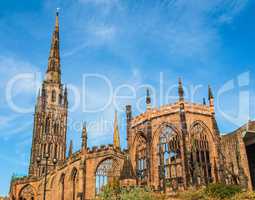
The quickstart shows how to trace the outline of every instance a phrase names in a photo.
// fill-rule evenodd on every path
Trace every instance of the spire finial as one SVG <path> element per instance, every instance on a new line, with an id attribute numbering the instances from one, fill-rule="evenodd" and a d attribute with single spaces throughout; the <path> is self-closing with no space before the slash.
<path id="1" fill-rule="evenodd" d="M 215 98 L 213 96 L 212 90 L 209 84 L 208 86 L 208 100 Z"/>
<path id="2" fill-rule="evenodd" d="M 117 115 L 117 111 L 115 111 L 114 124 L 114 132 L 113 145 L 115 149 L 120 149 L 120 140 L 119 131 L 118 124 Z"/>
<path id="3" fill-rule="evenodd" d="M 64 93 L 64 104 L 67 108 L 68 104 L 68 97 L 67 86 L 65 86 Z"/>
<path id="4" fill-rule="evenodd" d="M 210 111 L 213 115 L 215 113 L 214 106 L 214 99 L 211 87 L 210 86 L 209 84 L 208 87 L 208 97 L 210 109 Z"/>
<path id="5" fill-rule="evenodd" d="M 184 101 L 184 92 L 181 78 L 179 78 L 178 85 L 178 91 L 179 97 L 179 101 Z"/>
<path id="6" fill-rule="evenodd" d="M 60 8 L 56 8 L 56 16 L 55 27 L 55 31 L 56 29 L 57 28 L 59 27 L 59 12 Z"/>
<path id="7" fill-rule="evenodd" d="M 151 107 L 151 100 L 149 88 L 147 88 L 146 93 L 146 103 L 147 109 L 150 109 Z"/>
<path id="8" fill-rule="evenodd" d="M 207 99 L 203 98 L 203 105 L 206 105 L 206 100 Z"/>
<path id="9" fill-rule="evenodd" d="M 68 155 L 69 159 L 72 155 L 73 153 L 73 140 L 70 140 L 70 143 Z"/>
<path id="10" fill-rule="evenodd" d="M 83 122 L 82 137 L 82 149 L 87 149 L 87 131 L 86 124 L 88 123 L 84 122 Z"/>

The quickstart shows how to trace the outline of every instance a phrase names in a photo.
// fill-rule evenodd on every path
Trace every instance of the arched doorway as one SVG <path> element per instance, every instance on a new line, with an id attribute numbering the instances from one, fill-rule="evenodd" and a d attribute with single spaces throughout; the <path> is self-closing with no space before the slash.
<path id="1" fill-rule="evenodd" d="M 30 185 L 26 185 L 25 188 L 24 186 L 20 192 L 19 196 L 19 200 L 34 200 L 35 198 L 35 194 L 32 186 Z"/>
<path id="2" fill-rule="evenodd" d="M 190 144 L 191 146 L 189 168 L 190 170 L 191 180 L 190 180 L 192 185 L 198 185 L 196 186 L 205 185 L 209 183 L 212 182 L 212 168 L 210 160 L 210 151 L 208 138 L 210 133 L 209 132 L 204 126 L 199 123 L 195 123 L 191 128 L 190 133 Z"/>
<path id="3" fill-rule="evenodd" d="M 159 176 L 159 188 L 162 190 L 166 190 L 166 187 L 170 187 L 172 190 L 176 190 L 183 185 L 182 161 L 181 152 L 181 138 L 179 134 L 171 127 L 170 126 L 166 126 L 161 129 L 161 131 L 159 135 L 158 152 L 159 160 L 158 166 Z"/>
<path id="4" fill-rule="evenodd" d="M 118 177 L 119 173 L 119 166 L 117 162 L 113 159 L 112 158 L 108 158 L 104 160 L 97 166 L 97 167 L 95 175 L 96 177 L 96 195 L 98 195 L 103 189 L 107 184 L 110 184 Z"/>

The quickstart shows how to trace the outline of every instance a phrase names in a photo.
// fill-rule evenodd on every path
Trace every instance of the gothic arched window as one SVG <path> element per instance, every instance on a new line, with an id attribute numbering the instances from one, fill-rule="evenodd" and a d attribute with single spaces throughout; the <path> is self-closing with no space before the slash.
<path id="1" fill-rule="evenodd" d="M 147 170 L 148 166 L 146 152 L 146 139 L 142 136 L 141 135 L 138 139 L 136 147 L 136 171 L 139 183 L 140 184 L 145 184 L 145 183 L 147 179 Z"/>
<path id="2" fill-rule="evenodd" d="M 58 135 L 59 133 L 59 122 L 55 122 L 54 125 L 54 135 Z"/>
<path id="3" fill-rule="evenodd" d="M 174 129 L 169 126 L 165 126 L 161 131 L 159 138 L 158 149 L 159 161 L 158 165 L 159 173 L 160 184 L 159 182 L 160 187 L 165 189 L 167 183 L 169 183 L 172 187 L 172 189 L 178 189 L 179 185 L 183 184 L 182 162 L 181 153 L 181 139 L 179 135 L 174 130 Z"/>
<path id="4" fill-rule="evenodd" d="M 59 94 L 59 97 L 58 101 L 61 106 L 62 103 L 62 96 L 63 95 Z"/>
<path id="5" fill-rule="evenodd" d="M 60 186 L 61 194 L 60 192 L 61 196 L 61 200 L 64 200 L 65 198 L 65 174 L 62 174 L 60 180 Z"/>
<path id="6" fill-rule="evenodd" d="M 50 126 L 50 118 L 48 117 L 46 118 L 45 129 L 45 134 L 49 134 Z"/>
<path id="7" fill-rule="evenodd" d="M 31 185 L 26 185 L 28 186 L 23 187 L 21 191 L 20 190 L 19 198 L 17 199 L 24 200 L 34 200 L 35 196 L 34 191 Z"/>
<path id="8" fill-rule="evenodd" d="M 52 92 L 52 102 L 55 102 L 56 100 L 56 91 L 54 89 Z"/>
<path id="9" fill-rule="evenodd" d="M 199 123 L 197 123 L 191 128 L 190 135 L 191 152 L 190 159 L 190 172 L 192 179 L 192 183 L 198 185 L 203 185 L 212 182 L 212 172 L 210 160 L 210 153 L 208 137 L 209 132 Z"/>
<path id="10" fill-rule="evenodd" d="M 58 159 L 57 158 L 59 157 L 57 156 L 58 150 L 58 146 L 59 145 L 55 144 L 54 153 L 54 158 Z"/>
<path id="11" fill-rule="evenodd" d="M 74 168 L 71 174 L 71 178 L 72 188 L 72 200 L 75 200 L 76 198 L 76 190 L 77 184 L 76 183 L 78 179 L 78 172 L 76 168 Z"/>
<path id="12" fill-rule="evenodd" d="M 100 163 L 97 168 L 96 173 L 96 195 L 98 195 L 108 183 L 110 183 L 118 176 L 119 172 L 117 164 L 113 159 L 109 158 Z"/>

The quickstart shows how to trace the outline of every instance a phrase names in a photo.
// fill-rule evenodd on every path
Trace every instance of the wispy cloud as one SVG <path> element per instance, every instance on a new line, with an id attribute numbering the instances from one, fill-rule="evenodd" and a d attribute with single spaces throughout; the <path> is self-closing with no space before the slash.
<path id="1" fill-rule="evenodd" d="M 98 39 L 102 41 L 106 41 L 110 40 L 114 38 L 116 32 L 116 28 L 114 26 L 100 25 L 98 26 L 90 26 L 88 27 L 88 31 L 91 35 L 96 37 L 96 39 Z"/>
<path id="2" fill-rule="evenodd" d="M 106 6 L 110 7 L 118 5 L 120 5 L 120 0 L 80 0 L 78 1 L 84 4 L 91 4 L 99 6 Z"/>
<path id="3" fill-rule="evenodd" d="M 82 40 L 79 45 L 64 54 L 70 56 L 89 47 L 91 48 L 100 46 L 109 48 L 113 52 L 119 56 L 126 57 L 129 59 L 129 55 L 136 57 L 138 47 L 145 44 L 149 48 L 155 48 L 155 45 L 177 59 L 180 57 L 185 58 L 196 58 L 202 61 L 205 60 L 217 51 L 221 44 L 221 36 L 218 30 L 218 26 L 230 22 L 244 9 L 249 0 L 221 0 L 209 1 L 211 0 L 199 1 L 192 0 L 190 1 L 179 0 L 173 1 L 163 1 L 163 0 L 152 2 L 143 1 L 135 2 L 112 0 L 78 0 L 81 4 L 79 9 L 82 10 L 86 8 L 88 10 L 87 6 L 91 5 L 98 5 L 98 9 L 93 10 L 94 14 L 88 18 L 85 17 L 86 20 L 80 21 L 76 25 L 77 29 L 84 27 L 80 32 Z M 102 12 L 102 9 L 109 9 L 109 6 L 115 12 Z M 117 5 L 122 9 L 113 9 Z"/>
<path id="4" fill-rule="evenodd" d="M 219 22 L 224 24 L 225 23 L 229 24 L 232 23 L 232 22 L 236 16 L 240 14 L 240 13 L 247 5 L 249 1 L 247 0 L 229 0 L 225 2 L 225 8 L 222 12 L 219 17 Z"/>
<path id="5" fill-rule="evenodd" d="M 21 74 L 29 74 L 33 75 L 40 70 L 35 66 L 28 62 L 20 60 L 17 58 L 12 57 L 8 56 L 1 56 L 0 54 L 0 72 L 1 74 L 0 81 L 2 89 L 6 89 L 7 84 L 13 79 L 17 76 Z M 32 81 L 33 84 L 31 84 L 31 80 L 28 80 L 24 78 L 25 79 L 19 79 L 19 81 L 16 88 L 15 86 L 15 89 L 16 93 L 23 92 L 29 92 L 34 91 L 35 87 L 35 85 Z"/>

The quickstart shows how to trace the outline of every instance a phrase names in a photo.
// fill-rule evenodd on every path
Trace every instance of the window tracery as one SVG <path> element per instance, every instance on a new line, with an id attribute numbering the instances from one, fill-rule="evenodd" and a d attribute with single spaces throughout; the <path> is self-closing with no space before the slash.
<path id="1" fill-rule="evenodd" d="M 107 184 L 112 182 L 117 177 L 119 172 L 117 164 L 113 159 L 109 158 L 100 163 L 97 168 L 96 173 L 96 195 L 98 195 Z"/>
<path id="2" fill-rule="evenodd" d="M 197 123 L 191 128 L 191 132 L 190 134 L 191 136 L 190 141 L 191 145 L 190 164 L 190 168 L 191 182 L 196 185 L 203 185 L 212 182 L 212 170 L 210 160 L 210 153 L 208 137 L 208 133 L 207 131 L 201 124 Z"/>
<path id="3" fill-rule="evenodd" d="M 148 168 L 147 170 L 148 165 L 147 164 L 146 147 L 146 139 L 144 137 L 140 136 L 138 139 L 136 149 L 136 171 L 139 183 L 140 184 L 145 184 L 147 179 L 147 174 Z"/>
<path id="4" fill-rule="evenodd" d="M 161 189 L 165 189 L 167 184 L 168 185 L 172 185 L 171 186 L 174 191 L 176 189 L 183 184 L 182 164 L 181 147 L 180 137 L 174 129 L 169 126 L 165 126 L 161 131 L 160 135 L 159 136 L 158 151 L 159 161 L 158 165 L 159 175 L 159 181 L 160 179 L 159 185 Z"/>

